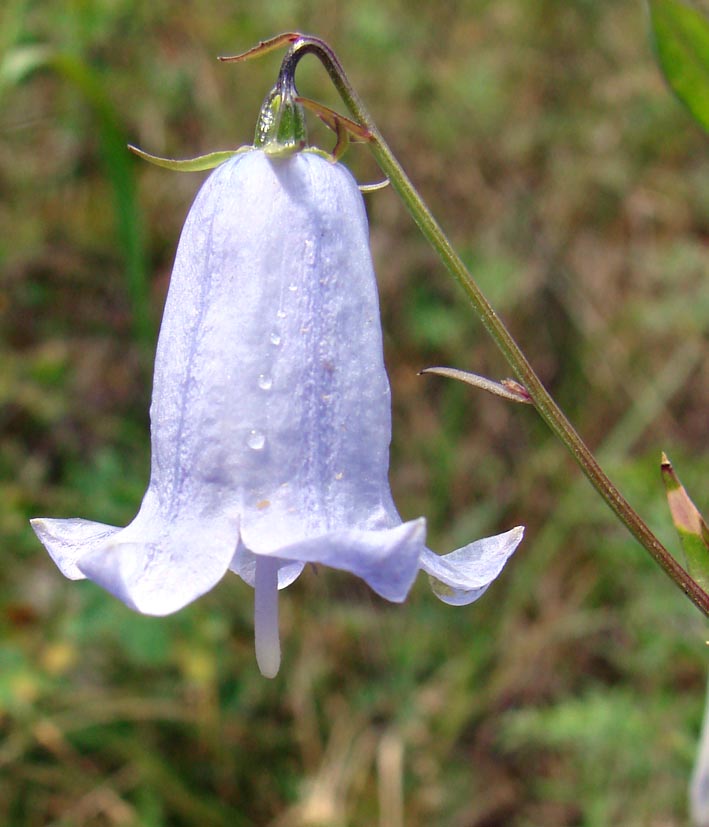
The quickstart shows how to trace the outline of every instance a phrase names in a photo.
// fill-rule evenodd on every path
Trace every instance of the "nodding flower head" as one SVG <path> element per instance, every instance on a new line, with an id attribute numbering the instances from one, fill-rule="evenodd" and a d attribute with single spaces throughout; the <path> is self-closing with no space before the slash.
<path id="1" fill-rule="evenodd" d="M 497 575 L 522 538 L 521 526 L 439 557 L 426 547 L 424 518 L 403 523 L 392 500 L 388 479 L 391 420 L 390 388 L 384 367 L 377 290 L 369 248 L 366 214 L 358 186 L 347 169 L 309 150 L 278 158 L 254 148 L 223 163 L 207 179 L 188 214 L 177 252 L 158 343 L 151 410 L 151 479 L 137 516 L 124 529 L 81 519 L 34 519 L 32 527 L 66 577 L 91 579 L 139 612 L 158 616 L 175 612 L 212 588 L 229 569 L 255 588 L 256 655 L 263 675 L 275 676 L 280 662 L 277 592 L 297 579 L 306 563 L 318 563 L 354 573 L 386 600 L 403 602 L 420 568 L 431 576 L 435 593 L 448 604 L 461 605 L 477 599 Z"/>

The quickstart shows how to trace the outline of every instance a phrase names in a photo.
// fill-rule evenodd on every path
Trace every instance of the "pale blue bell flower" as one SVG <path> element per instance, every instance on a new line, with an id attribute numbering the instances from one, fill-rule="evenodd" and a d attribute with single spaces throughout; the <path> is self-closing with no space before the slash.
<path id="1" fill-rule="evenodd" d="M 384 365 L 376 283 L 369 248 L 366 214 L 358 186 L 346 168 L 308 150 L 277 159 L 255 149 L 239 154 L 217 168 L 204 183 L 187 217 L 178 248 L 157 348 L 151 414 L 152 460 L 150 482 L 137 516 L 125 529 L 80 519 L 34 519 L 31 525 L 63 573 L 71 579 L 89 578 L 141 613 L 167 616 L 209 591 L 230 568 L 255 589 L 256 658 L 263 675 L 275 676 L 280 664 L 277 591 L 295 581 L 306 563 L 317 563 L 354 573 L 387 601 L 403 602 L 420 568 L 432 576 L 435 593 L 444 601 L 457 606 L 476 600 L 498 574 L 522 538 L 522 527 L 478 541 L 441 558 L 426 548 L 424 518 L 402 523 L 389 491 L 388 470 L 391 423 L 390 389 Z"/>

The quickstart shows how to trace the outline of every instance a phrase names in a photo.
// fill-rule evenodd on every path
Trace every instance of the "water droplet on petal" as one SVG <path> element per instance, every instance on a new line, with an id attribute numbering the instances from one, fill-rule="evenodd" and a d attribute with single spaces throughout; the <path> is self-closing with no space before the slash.
<path id="1" fill-rule="evenodd" d="M 254 429 L 250 431 L 247 440 L 248 447 L 258 452 L 264 448 L 266 440 L 265 435 L 260 431 Z"/>
<path id="2" fill-rule="evenodd" d="M 286 317 L 286 311 L 279 309 L 276 314 L 279 319 L 287 318 Z"/>
<path id="3" fill-rule="evenodd" d="M 298 285 L 294 283 L 290 283 L 288 287 L 289 291 L 294 292 L 296 292 L 298 289 Z"/>
<path id="4" fill-rule="evenodd" d="M 269 375 L 265 374 L 260 374 L 258 378 L 258 386 L 263 390 L 270 390 L 273 383 L 272 379 Z"/>
<path id="5" fill-rule="evenodd" d="M 270 341 L 273 345 L 277 346 L 281 344 L 281 336 L 273 331 L 270 336 Z"/>

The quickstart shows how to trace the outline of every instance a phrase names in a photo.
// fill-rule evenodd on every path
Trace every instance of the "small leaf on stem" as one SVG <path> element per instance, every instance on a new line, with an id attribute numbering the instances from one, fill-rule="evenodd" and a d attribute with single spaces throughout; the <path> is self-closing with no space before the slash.
<path id="1" fill-rule="evenodd" d="M 524 404 L 534 404 L 532 399 L 524 386 L 512 379 L 504 379 L 500 383 L 475 374 L 454 368 L 440 367 L 432 367 L 421 370 L 419 374 L 435 374 L 455 379 L 484 390 L 508 400 Z"/>

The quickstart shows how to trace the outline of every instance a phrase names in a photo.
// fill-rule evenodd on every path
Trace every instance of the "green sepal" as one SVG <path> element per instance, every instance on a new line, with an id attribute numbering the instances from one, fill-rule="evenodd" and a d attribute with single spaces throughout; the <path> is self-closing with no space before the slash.
<path id="1" fill-rule="evenodd" d="M 351 141 L 369 142 L 372 138 L 372 134 L 367 128 L 330 108 L 310 99 L 298 96 L 295 101 L 314 112 L 321 121 L 336 134 L 337 140 L 331 154 L 334 161 L 338 161 L 345 153 Z"/>
<path id="2" fill-rule="evenodd" d="M 680 0 L 649 0 L 653 45 L 661 68 L 672 90 L 703 128 L 709 132 L 709 20 L 700 12 Z"/>
<path id="3" fill-rule="evenodd" d="M 244 62 L 253 58 L 261 56 L 281 47 L 286 44 L 292 44 L 301 39 L 302 35 L 297 32 L 286 32 L 260 42 L 256 46 L 236 55 L 226 56 L 219 56 L 217 59 L 222 62 Z"/>
<path id="4" fill-rule="evenodd" d="M 157 166 L 181 172 L 203 171 L 215 168 L 236 155 L 252 150 L 254 147 L 246 146 L 233 150 L 217 151 L 190 159 L 170 159 L 152 155 L 129 143 L 129 150 L 143 159 Z"/>
<path id="5" fill-rule="evenodd" d="M 254 140 L 254 147 L 261 149 L 269 155 L 277 157 L 287 156 L 303 149 L 307 146 L 307 132 L 303 107 L 295 100 L 294 92 L 290 90 L 286 81 L 280 80 L 263 102 L 259 115 Z"/>
<path id="6" fill-rule="evenodd" d="M 684 553 L 689 574 L 704 591 L 709 593 L 709 529 L 703 517 L 690 498 L 675 472 L 667 456 L 663 452 L 661 466 L 662 477 L 673 521 Z"/>

